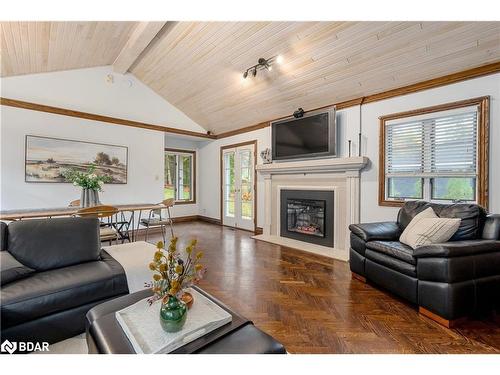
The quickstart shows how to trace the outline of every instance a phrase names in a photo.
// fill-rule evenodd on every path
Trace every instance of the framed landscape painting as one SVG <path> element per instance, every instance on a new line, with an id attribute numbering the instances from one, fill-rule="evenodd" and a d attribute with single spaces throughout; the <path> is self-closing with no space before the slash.
<path id="1" fill-rule="evenodd" d="M 99 175 L 105 175 L 111 178 L 110 184 L 127 184 L 128 147 L 87 142 L 30 135 L 26 135 L 25 150 L 25 182 L 32 182 L 57 183 L 68 183 L 63 174 L 67 169 L 75 169 L 82 172 L 87 171 L 90 165 L 96 165 L 95 173 Z"/>

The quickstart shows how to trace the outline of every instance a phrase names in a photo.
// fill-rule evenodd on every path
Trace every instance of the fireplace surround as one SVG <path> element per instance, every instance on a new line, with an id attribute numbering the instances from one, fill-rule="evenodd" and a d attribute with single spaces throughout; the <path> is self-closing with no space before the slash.
<path id="1" fill-rule="evenodd" d="M 335 158 L 313 159 L 297 161 L 278 162 L 257 165 L 256 170 L 263 179 L 264 187 L 264 209 L 260 211 L 263 216 L 258 222 L 263 223 L 263 233 L 252 237 L 258 240 L 269 242 L 347 261 L 349 257 L 349 224 L 359 222 L 359 192 L 360 172 L 370 161 L 365 157 L 350 157 L 348 158 Z M 301 213 L 314 214 L 311 218 L 301 217 L 297 226 L 292 217 L 291 230 L 282 230 L 284 223 L 288 229 L 288 219 L 282 223 L 281 217 L 288 214 L 288 202 L 292 211 L 296 209 L 301 210 L 301 206 L 305 203 L 312 203 L 312 211 Z M 315 228 L 321 227 L 320 213 L 323 203 L 320 201 L 325 201 L 324 211 L 328 211 L 328 204 L 323 197 L 311 197 L 310 191 L 319 192 L 324 192 L 330 196 L 332 201 L 330 205 L 332 210 L 331 219 L 328 223 L 324 223 L 324 232 Z M 290 203 L 285 200 L 282 205 L 281 191 L 300 191 L 304 196 L 289 197 Z M 312 236 L 321 241 L 331 233 L 333 242 L 321 243 L 311 241 Z M 306 237 L 297 238 L 301 231 L 314 231 L 313 235 L 305 232 Z M 301 200 L 309 200 L 314 202 L 295 202 Z M 307 219 L 313 222 L 307 225 Z"/>

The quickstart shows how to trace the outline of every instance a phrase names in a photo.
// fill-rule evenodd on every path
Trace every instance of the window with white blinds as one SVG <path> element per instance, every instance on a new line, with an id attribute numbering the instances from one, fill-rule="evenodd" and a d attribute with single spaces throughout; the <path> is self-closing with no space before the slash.
<path id="1" fill-rule="evenodd" d="M 477 158 L 478 140 L 478 106 L 473 106 L 446 111 L 385 122 L 385 169 L 386 199 L 393 199 L 397 200 L 412 199 L 468 201 L 476 201 Z"/>
<path id="2" fill-rule="evenodd" d="M 386 172 L 388 176 L 424 176 L 441 175 L 446 172 L 455 175 L 476 175 L 477 127 L 477 109 L 473 108 L 468 112 L 400 123 L 390 123 L 386 125 Z"/>

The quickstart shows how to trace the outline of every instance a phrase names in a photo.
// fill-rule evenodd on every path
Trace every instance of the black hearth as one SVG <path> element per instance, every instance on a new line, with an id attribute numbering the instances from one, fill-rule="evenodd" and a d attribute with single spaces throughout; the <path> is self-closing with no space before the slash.
<path id="1" fill-rule="evenodd" d="M 326 246 L 333 247 L 334 240 L 333 233 L 333 215 L 334 195 L 334 191 L 306 190 L 281 190 L 280 209 L 280 236 Z"/>

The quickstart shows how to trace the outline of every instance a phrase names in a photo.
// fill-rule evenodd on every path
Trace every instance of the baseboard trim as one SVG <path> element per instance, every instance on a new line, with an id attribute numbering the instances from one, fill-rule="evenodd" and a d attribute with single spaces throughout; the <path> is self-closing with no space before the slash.
<path id="1" fill-rule="evenodd" d="M 200 221 L 212 224 L 222 226 L 221 220 L 201 215 L 190 215 L 186 216 L 176 217 L 172 218 L 174 224 L 192 222 L 196 221 Z M 149 229 L 149 233 L 160 232 L 161 227 L 153 227 Z M 257 227 L 255 231 L 249 231 L 256 234 L 262 234 L 263 228 Z M 146 228 L 141 228 L 135 233 L 141 234 L 145 234 Z M 242 229 L 240 228 L 234 228 L 237 229 Z"/>
<path id="2" fill-rule="evenodd" d="M 222 225 L 221 220 L 201 215 L 197 215 L 197 220 L 203 221 L 209 223 L 217 225 Z"/>
<path id="3" fill-rule="evenodd" d="M 198 215 L 189 215 L 191 216 L 186 216 L 176 217 L 172 219 L 174 224 L 176 223 L 189 222 L 198 220 Z"/>

